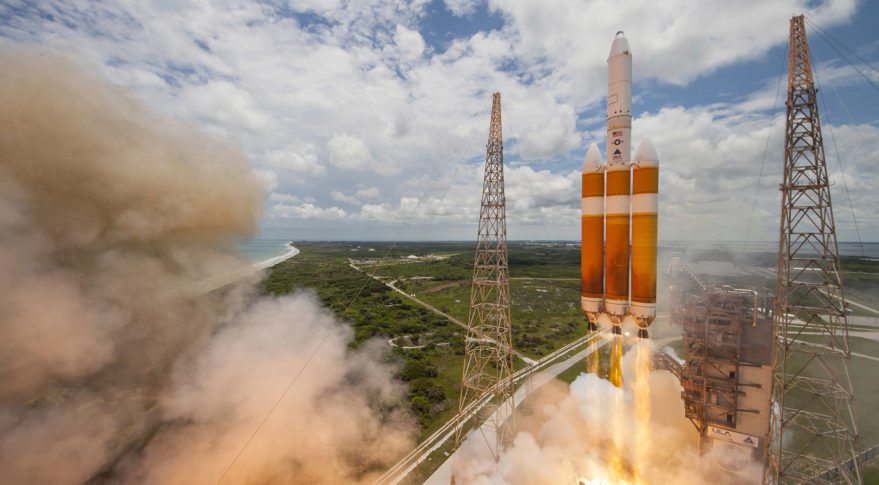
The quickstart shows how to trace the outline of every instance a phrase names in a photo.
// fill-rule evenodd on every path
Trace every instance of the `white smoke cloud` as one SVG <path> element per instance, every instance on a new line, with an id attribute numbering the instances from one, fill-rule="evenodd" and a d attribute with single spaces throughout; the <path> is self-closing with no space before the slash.
<path id="1" fill-rule="evenodd" d="M 496 464 L 480 434 L 471 434 L 456 456 L 452 466 L 456 483 L 475 485 L 577 484 L 580 479 L 594 480 L 598 483 L 690 484 L 697 485 L 711 483 L 700 464 L 697 432 L 684 415 L 683 403 L 680 397 L 681 388 L 676 378 L 669 372 L 655 370 L 648 375 L 650 416 L 646 423 L 646 435 L 640 430 L 634 385 L 635 381 L 635 351 L 626 354 L 622 360 L 624 388 L 617 388 L 608 381 L 593 374 L 582 374 L 568 387 L 556 381 L 540 389 L 535 399 L 533 414 L 525 416 L 511 446 L 507 448 Z M 618 470 L 614 469 L 614 460 L 619 460 Z"/>
<path id="2" fill-rule="evenodd" d="M 388 463 L 411 447 L 410 416 L 400 409 L 384 417 L 373 409 L 394 408 L 400 397 L 400 385 L 391 378 L 392 372 L 380 363 L 380 355 L 376 347 L 352 354 L 346 348 L 353 332 L 320 308 L 312 296 L 300 294 L 292 297 L 260 301 L 193 351 L 193 360 L 178 368 L 168 391 L 161 397 L 160 410 L 164 422 L 187 424 L 161 429 L 145 450 L 136 474 L 145 483 L 168 484 L 215 483 L 278 399 L 293 376 L 297 376 L 290 393 L 284 397 L 256 437 L 231 469 L 224 483 L 368 483 L 368 472 Z"/>
<path id="3" fill-rule="evenodd" d="M 0 106 L 0 332 L 0 467 L 3 483 L 216 483 L 298 372 L 302 371 L 259 433 L 229 471 L 223 483 L 359 483 L 411 446 L 410 420 L 399 404 L 401 391 L 373 348 L 349 351 L 350 328 L 334 320 L 306 294 L 277 299 L 256 299 L 250 281 L 202 295 L 197 284 L 217 275 L 248 272 L 250 266 L 231 251 L 230 238 L 251 235 L 259 217 L 264 185 L 236 143 L 203 134 L 188 124 L 155 115 L 127 94 L 54 52 L 0 44 Z"/>

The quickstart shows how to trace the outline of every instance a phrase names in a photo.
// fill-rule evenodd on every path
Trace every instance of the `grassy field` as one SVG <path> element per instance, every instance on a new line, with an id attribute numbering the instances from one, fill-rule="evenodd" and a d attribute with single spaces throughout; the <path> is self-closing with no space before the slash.
<path id="1" fill-rule="evenodd" d="M 864 485 L 879 485 L 879 459 L 874 459 L 864 465 L 862 472 L 863 472 L 863 481 Z"/>

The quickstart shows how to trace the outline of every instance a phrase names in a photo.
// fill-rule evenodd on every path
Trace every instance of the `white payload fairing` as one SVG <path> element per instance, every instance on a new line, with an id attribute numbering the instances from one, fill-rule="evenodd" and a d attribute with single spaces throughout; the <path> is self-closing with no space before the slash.
<path id="1" fill-rule="evenodd" d="M 591 144 L 584 160 L 582 176 L 582 201 L 581 306 L 593 330 L 602 312 L 608 315 L 615 333 L 621 333 L 620 326 L 626 316 L 633 316 L 642 338 L 647 336 L 647 328 L 655 319 L 658 185 L 658 158 L 651 142 L 646 138 L 638 148 L 634 162 L 631 161 L 631 120 L 632 56 L 625 35 L 620 30 L 613 41 L 608 60 L 607 137 L 607 164 L 603 161 L 596 145 Z"/>

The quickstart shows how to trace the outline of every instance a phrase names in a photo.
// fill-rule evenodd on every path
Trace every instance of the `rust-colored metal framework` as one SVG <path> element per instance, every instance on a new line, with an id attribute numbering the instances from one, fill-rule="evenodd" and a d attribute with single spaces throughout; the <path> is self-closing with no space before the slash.
<path id="1" fill-rule="evenodd" d="M 759 409 L 743 408 L 739 398 L 745 395 L 747 387 L 756 387 L 755 383 L 741 380 L 743 366 L 758 367 L 769 364 L 769 348 L 767 343 L 761 348 L 745 341 L 745 331 L 753 333 L 758 325 L 768 331 L 771 324 L 768 297 L 762 296 L 755 290 L 733 288 L 724 286 L 709 288 L 706 293 L 685 307 L 682 313 L 682 323 L 687 354 L 686 363 L 681 372 L 682 397 L 685 404 L 685 414 L 697 428 L 702 436 L 710 424 L 736 430 L 740 413 L 760 413 Z"/>
<path id="2" fill-rule="evenodd" d="M 780 188 L 782 195 L 778 275 L 775 308 L 775 350 L 770 435 L 765 460 L 763 484 L 798 483 L 832 483 L 861 484 L 862 478 L 857 457 L 858 435 L 856 426 L 846 308 L 839 268 L 838 249 L 814 83 L 803 15 L 790 19 L 790 47 L 784 175 Z"/>
<path id="3" fill-rule="evenodd" d="M 505 206 L 500 93 L 493 93 L 492 112 L 487 148 L 478 235 L 474 264 L 468 327 L 465 343 L 465 359 L 456 430 L 456 450 L 465 436 L 464 425 L 471 414 L 475 414 L 472 424 L 480 429 L 494 457 L 498 459 L 503 447 L 512 437 L 511 429 L 515 407 L 513 397 L 514 388 L 510 314 L 510 298 L 508 274 L 508 256 L 506 240 Z"/>

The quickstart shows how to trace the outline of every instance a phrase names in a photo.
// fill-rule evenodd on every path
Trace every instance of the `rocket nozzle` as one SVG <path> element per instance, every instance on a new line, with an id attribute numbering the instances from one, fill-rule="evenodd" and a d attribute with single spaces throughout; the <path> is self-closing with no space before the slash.
<path id="1" fill-rule="evenodd" d="M 598 329 L 596 322 L 598 321 L 599 312 L 585 312 L 588 323 L 588 331 L 594 331 Z"/>
<path id="2" fill-rule="evenodd" d="M 637 327 L 641 330 L 645 330 L 654 322 L 654 317 L 644 317 L 636 316 L 634 319 Z"/>
<path id="3" fill-rule="evenodd" d="M 638 334 L 639 339 L 645 339 L 649 338 L 648 331 L 645 329 L 640 329 L 639 327 Z"/>

